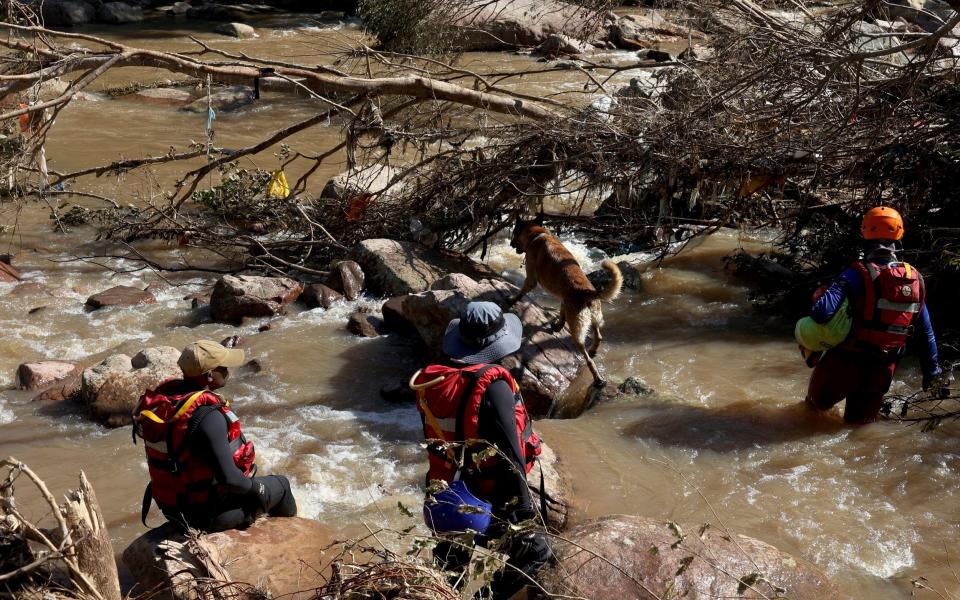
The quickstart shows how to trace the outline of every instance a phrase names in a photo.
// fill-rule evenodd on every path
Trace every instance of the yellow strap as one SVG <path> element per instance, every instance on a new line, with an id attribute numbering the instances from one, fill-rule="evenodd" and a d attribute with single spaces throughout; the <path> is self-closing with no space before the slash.
<path id="1" fill-rule="evenodd" d="M 912 277 L 912 268 L 910 264 L 908 263 L 904 263 L 905 268 L 905 272 L 908 279 Z"/>
<path id="2" fill-rule="evenodd" d="M 144 416 L 157 423 L 163 424 L 165 422 L 157 416 L 153 411 L 149 410 L 145 410 L 140 412 L 140 416 Z"/>
<path id="3" fill-rule="evenodd" d="M 174 421 L 180 418 L 184 412 L 191 408 L 196 401 L 201 396 L 205 393 L 208 393 L 207 390 L 202 390 L 197 392 L 190 396 L 180 409 L 175 413 L 171 420 Z"/>

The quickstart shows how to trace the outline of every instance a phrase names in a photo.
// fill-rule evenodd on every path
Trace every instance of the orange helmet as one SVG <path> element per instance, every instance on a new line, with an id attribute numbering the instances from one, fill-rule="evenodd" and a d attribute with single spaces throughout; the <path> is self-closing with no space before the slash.
<path id="1" fill-rule="evenodd" d="M 864 239 L 869 240 L 900 240 L 903 236 L 904 230 L 902 217 L 895 209 L 888 207 L 876 207 L 871 209 L 864 215 L 861 229 Z"/>

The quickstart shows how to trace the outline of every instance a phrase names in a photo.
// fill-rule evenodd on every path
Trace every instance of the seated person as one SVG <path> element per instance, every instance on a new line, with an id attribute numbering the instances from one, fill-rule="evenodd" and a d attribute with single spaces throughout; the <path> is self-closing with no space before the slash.
<path id="1" fill-rule="evenodd" d="M 230 402 L 213 391 L 224 386 L 229 375 L 228 368 L 243 365 L 245 358 L 243 350 L 230 348 L 209 340 L 202 340 L 186 346 L 177 362 L 185 377 L 167 381 L 142 396 L 134 414 L 134 433 L 143 438 L 151 481 L 145 493 L 142 516 L 145 525 L 151 498 L 155 501 L 167 519 L 185 526 L 209 532 L 248 527 L 261 513 L 273 516 L 296 516 L 297 507 L 288 479 L 278 475 L 256 477 L 254 445 L 243 436 L 239 420 L 231 409 Z"/>

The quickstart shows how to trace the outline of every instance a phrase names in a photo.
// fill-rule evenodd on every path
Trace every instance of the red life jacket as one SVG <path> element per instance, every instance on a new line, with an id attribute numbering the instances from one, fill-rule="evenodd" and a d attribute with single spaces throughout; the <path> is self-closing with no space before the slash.
<path id="1" fill-rule="evenodd" d="M 417 393 L 418 401 L 417 406 L 424 419 L 424 433 L 426 440 L 436 440 L 428 446 L 429 469 L 428 480 L 454 481 L 459 469 L 472 474 L 471 480 L 479 487 L 473 492 L 488 495 L 497 483 L 493 478 L 484 476 L 482 471 L 492 469 L 498 457 L 487 458 L 476 463 L 469 459 L 463 458 L 465 452 L 460 448 L 445 448 L 443 442 L 463 442 L 475 452 L 481 452 L 490 446 L 479 438 L 479 408 L 487 387 L 496 380 L 504 379 L 515 393 L 515 425 L 526 473 L 529 473 L 541 451 L 541 441 L 533 429 L 531 420 L 519 391 L 519 387 L 509 371 L 497 365 L 477 365 L 460 369 L 432 364 L 411 377 L 411 386 Z"/>
<path id="2" fill-rule="evenodd" d="M 218 493 L 214 472 L 207 463 L 192 456 L 189 446 L 189 438 L 206 412 L 216 412 L 227 420 L 227 440 L 232 450 L 234 463 L 248 478 L 255 473 L 255 451 L 253 443 L 244 438 L 239 420 L 229 407 L 230 403 L 211 391 L 203 390 L 186 394 L 169 396 L 163 393 L 166 383 L 153 390 L 148 391 L 142 396 L 134 414 L 134 434 L 143 437 L 151 482 L 150 487 L 153 498 L 161 510 L 179 512 L 189 507 L 199 507 L 215 498 Z M 198 418 L 190 421 L 195 414 Z"/>
<path id="3" fill-rule="evenodd" d="M 922 275 L 908 264 L 901 262 L 891 262 L 885 265 L 864 261 L 858 261 L 852 265 L 861 273 L 864 286 L 864 296 L 857 304 L 854 313 L 854 323 L 848 340 L 852 348 L 865 348 L 878 349 L 887 353 L 896 353 L 903 349 L 911 332 L 910 328 L 914 319 L 922 310 L 925 300 L 925 288 Z"/>

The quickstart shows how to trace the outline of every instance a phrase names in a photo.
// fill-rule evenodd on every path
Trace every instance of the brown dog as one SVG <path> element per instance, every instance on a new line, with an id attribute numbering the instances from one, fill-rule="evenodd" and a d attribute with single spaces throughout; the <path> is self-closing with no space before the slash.
<path id="1" fill-rule="evenodd" d="M 574 257 L 558 238 L 552 235 L 542 226 L 542 215 L 533 221 L 525 221 L 518 216 L 514 227 L 511 243 L 519 255 L 525 253 L 526 278 L 520 292 L 510 300 L 511 306 L 535 288 L 538 283 L 561 300 L 560 315 L 552 327 L 556 333 L 567 323 L 574 343 L 584 356 L 597 386 L 604 383 L 593 360 L 602 340 L 601 331 L 603 320 L 600 301 L 611 301 L 618 297 L 623 281 L 622 274 L 616 264 L 609 260 L 603 261 L 602 266 L 612 275 L 612 282 L 604 289 L 598 291 L 590 282 Z M 585 345 L 587 333 L 592 326 L 593 339 L 589 352 Z"/>

